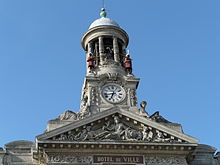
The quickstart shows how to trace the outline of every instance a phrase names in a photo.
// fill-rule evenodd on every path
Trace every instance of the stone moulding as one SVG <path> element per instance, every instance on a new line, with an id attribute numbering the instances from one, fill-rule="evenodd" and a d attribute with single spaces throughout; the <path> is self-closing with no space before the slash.
<path id="1" fill-rule="evenodd" d="M 45 133 L 36 137 L 36 141 L 52 140 L 57 141 L 89 141 L 94 137 L 93 141 L 103 141 L 103 139 L 109 141 L 109 140 L 118 141 L 118 140 L 125 141 L 134 141 L 157 142 L 162 142 L 167 143 L 165 142 L 180 143 L 189 143 L 198 144 L 198 140 L 192 137 L 177 131 L 171 129 L 161 124 L 155 122 L 147 118 L 142 117 L 137 114 L 125 110 L 119 109 L 113 107 L 112 109 L 105 111 L 99 113 L 87 118 L 83 119 L 53 130 Z M 99 136 L 97 140 L 91 133 L 95 134 L 98 129 L 102 130 L 105 129 L 107 131 L 102 140 Z M 99 128 L 96 126 L 106 124 L 106 128 Z M 64 135 L 71 135 L 73 139 L 67 139 Z M 126 130 L 130 133 L 132 135 L 126 136 L 125 134 Z M 144 140 L 144 128 L 147 135 Z M 141 130 L 142 134 L 141 137 L 137 137 Z M 83 136 L 82 134 L 83 130 L 85 132 Z M 117 119 L 115 119 L 115 116 L 118 116 Z M 132 125 L 128 124 L 132 122 Z M 108 126 L 108 121 L 110 122 Z M 87 135 L 90 133 L 89 137 Z M 128 121 L 126 124 L 126 120 Z M 136 130 L 136 134 L 134 133 Z M 63 136 L 63 140 L 61 137 Z M 109 130 L 112 129 L 112 131 Z"/>
<path id="2" fill-rule="evenodd" d="M 49 153 L 47 162 L 48 164 L 55 163 L 60 163 L 77 164 L 79 163 L 84 164 L 88 164 L 95 163 L 99 164 L 106 163 L 123 163 L 121 164 L 128 163 L 132 163 L 150 165 L 187 165 L 186 160 L 183 156 L 166 156 L 168 157 L 160 156 L 149 156 L 131 155 L 123 155 L 119 156 L 113 155 L 103 155 L 83 156 L 78 156 L 70 154 L 50 154 Z M 97 158 L 98 156 L 99 160 Z"/>
<path id="3" fill-rule="evenodd" d="M 64 142 L 60 143 L 59 141 L 55 142 L 43 141 L 45 142 L 39 142 L 38 144 L 38 148 L 46 150 L 52 150 L 56 149 L 67 150 L 73 150 L 77 152 L 78 152 L 78 150 L 82 151 L 91 150 L 89 149 L 97 150 L 101 150 L 107 152 L 111 150 L 119 150 L 123 149 L 122 153 L 124 150 L 133 152 L 135 149 L 136 151 L 145 153 L 146 152 L 154 152 L 161 151 L 166 152 L 173 151 L 177 151 L 181 153 L 189 152 L 194 150 L 197 145 L 195 144 L 174 144 L 154 143 L 144 143 L 146 144 L 138 143 L 129 143 L 109 142 L 103 142 L 99 143 L 91 142 L 82 142 L 76 143 Z"/>

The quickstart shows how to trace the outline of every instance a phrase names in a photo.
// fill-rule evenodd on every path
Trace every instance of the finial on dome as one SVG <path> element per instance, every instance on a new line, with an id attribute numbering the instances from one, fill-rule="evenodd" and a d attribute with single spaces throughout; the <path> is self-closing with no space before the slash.
<path id="1" fill-rule="evenodd" d="M 105 8 L 101 8 L 100 16 L 102 17 L 106 17 L 107 13 L 106 14 Z"/>

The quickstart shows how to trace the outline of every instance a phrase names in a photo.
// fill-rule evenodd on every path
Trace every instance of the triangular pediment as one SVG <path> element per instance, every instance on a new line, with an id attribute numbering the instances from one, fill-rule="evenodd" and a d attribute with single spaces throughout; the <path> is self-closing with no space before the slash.
<path id="1" fill-rule="evenodd" d="M 95 114 L 87 118 L 82 119 L 61 127 L 37 136 L 37 141 L 56 141 L 63 142 L 61 141 L 76 142 L 102 142 L 110 141 L 133 142 L 140 142 L 147 143 L 145 142 L 154 143 L 190 143 L 197 144 L 198 140 L 181 132 L 179 132 L 145 117 L 139 115 L 133 112 L 115 108 L 113 108 L 108 110 Z"/>

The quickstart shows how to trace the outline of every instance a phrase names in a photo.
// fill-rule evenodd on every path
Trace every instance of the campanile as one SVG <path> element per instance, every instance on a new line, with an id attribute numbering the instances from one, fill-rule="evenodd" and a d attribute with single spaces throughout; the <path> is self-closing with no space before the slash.
<path id="1" fill-rule="evenodd" d="M 118 23 L 107 17 L 106 11 L 102 7 L 99 18 L 94 21 L 82 37 L 81 45 L 85 52 L 86 60 L 86 73 L 81 94 L 80 107 L 78 112 L 66 111 L 54 119 L 49 121 L 45 132 L 37 136 L 35 142 L 25 141 L 17 141 L 9 143 L 5 145 L 5 151 L 0 151 L 0 165 L 6 165 L 10 164 L 15 165 L 37 165 L 41 164 L 56 165 L 158 165 L 220 165 L 220 154 L 214 156 L 215 148 L 207 145 L 200 145 L 198 139 L 185 134 L 180 124 L 174 123 L 162 117 L 158 111 L 153 114 L 149 114 L 145 108 L 148 102 L 142 101 L 138 107 L 137 89 L 140 79 L 135 76 L 133 72 L 132 59 L 127 48 L 129 41 L 128 35 L 121 27 Z"/>

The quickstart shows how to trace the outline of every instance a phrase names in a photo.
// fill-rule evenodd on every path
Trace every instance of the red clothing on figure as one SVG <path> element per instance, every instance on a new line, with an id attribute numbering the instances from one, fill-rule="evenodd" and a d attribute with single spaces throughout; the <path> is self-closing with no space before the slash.
<path id="1" fill-rule="evenodd" d="M 92 56 L 90 55 L 87 60 L 88 66 L 91 70 L 92 69 L 95 67 L 95 56 Z"/>
<path id="2" fill-rule="evenodd" d="M 128 73 L 131 74 L 132 72 L 132 65 L 131 58 L 128 56 L 127 55 L 124 59 L 124 66 Z"/>

